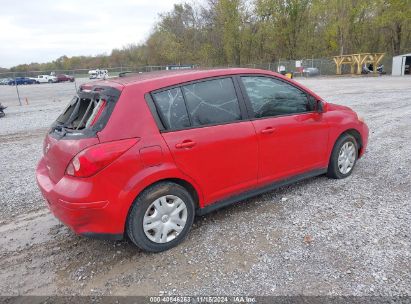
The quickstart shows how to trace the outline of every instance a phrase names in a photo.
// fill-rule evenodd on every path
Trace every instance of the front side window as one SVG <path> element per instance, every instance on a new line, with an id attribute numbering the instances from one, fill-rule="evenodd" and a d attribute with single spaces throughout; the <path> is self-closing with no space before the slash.
<path id="1" fill-rule="evenodd" d="M 182 93 L 180 88 L 174 88 L 168 90 L 153 94 L 153 98 L 157 107 L 163 123 L 166 129 L 170 129 L 174 130 L 178 129 L 182 129 L 191 126 L 188 118 L 187 111 L 184 101 Z"/>
<path id="2" fill-rule="evenodd" d="M 313 103 L 309 101 L 308 95 L 306 93 L 291 85 L 282 81 L 267 77 L 257 76 L 242 76 L 241 78 L 250 101 L 255 118 L 259 118 L 283 115 L 287 115 L 306 112 L 313 111 Z"/>
<path id="3" fill-rule="evenodd" d="M 204 125 L 224 123 L 241 120 L 241 114 L 239 104 L 232 79 L 230 78 L 221 78 L 187 85 L 182 87 L 186 101 L 187 107 L 191 120 L 193 126 L 200 126 Z"/>

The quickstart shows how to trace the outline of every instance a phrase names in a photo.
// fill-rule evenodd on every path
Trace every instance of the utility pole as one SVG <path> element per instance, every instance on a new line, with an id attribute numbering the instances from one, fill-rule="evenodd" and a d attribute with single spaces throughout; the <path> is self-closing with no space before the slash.
<path id="1" fill-rule="evenodd" d="M 22 106 L 22 104 L 19 93 L 17 82 L 16 78 L 16 74 L 14 73 L 13 75 L 16 89 L 17 95 L 19 101 L 19 105 Z"/>

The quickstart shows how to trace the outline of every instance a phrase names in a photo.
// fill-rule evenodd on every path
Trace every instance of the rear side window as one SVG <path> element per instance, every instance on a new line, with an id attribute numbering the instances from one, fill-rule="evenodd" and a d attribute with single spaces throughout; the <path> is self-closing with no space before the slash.
<path id="1" fill-rule="evenodd" d="M 254 117 L 258 118 L 285 115 L 308 112 L 313 110 L 313 104 L 309 99 L 306 93 L 291 85 L 282 81 L 267 77 L 255 76 L 243 76 L 241 78 L 244 85 L 254 113 Z"/>
<path id="2" fill-rule="evenodd" d="M 152 94 L 155 102 L 163 123 L 166 129 L 182 129 L 190 126 L 186 107 L 184 101 L 182 93 L 180 88 L 174 88 L 161 92 Z"/>
<path id="3" fill-rule="evenodd" d="M 239 104 L 232 79 L 230 78 L 220 78 L 213 80 L 205 81 L 183 86 L 183 90 L 192 126 L 199 126 L 213 124 L 224 123 L 241 120 L 241 114 Z"/>

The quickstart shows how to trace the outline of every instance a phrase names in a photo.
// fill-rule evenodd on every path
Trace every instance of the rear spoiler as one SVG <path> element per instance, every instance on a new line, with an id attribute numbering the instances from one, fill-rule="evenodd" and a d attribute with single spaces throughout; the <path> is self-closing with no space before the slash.
<path id="1" fill-rule="evenodd" d="M 97 97 L 108 100 L 111 97 L 118 99 L 121 93 L 119 90 L 109 86 L 83 85 L 81 85 L 77 93 L 80 98 L 90 99 L 94 99 Z"/>

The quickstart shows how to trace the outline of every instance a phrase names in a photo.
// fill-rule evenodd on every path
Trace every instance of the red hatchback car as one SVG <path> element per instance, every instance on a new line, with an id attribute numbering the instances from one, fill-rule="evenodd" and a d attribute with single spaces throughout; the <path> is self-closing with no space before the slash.
<path id="1" fill-rule="evenodd" d="M 253 69 L 219 69 L 212 70 L 168 71 L 125 76 L 84 85 L 52 126 L 44 141 L 44 155 L 38 165 L 36 174 L 39 187 L 53 214 L 78 234 L 99 238 L 120 239 L 126 234 L 138 247 L 148 251 L 157 252 L 169 249 L 182 241 L 192 225 L 194 217 L 258 194 L 313 176 L 325 174 L 332 178 L 345 178 L 351 174 L 358 158 L 364 154 L 368 137 L 368 126 L 350 108 L 329 103 L 298 83 L 273 72 Z"/>

